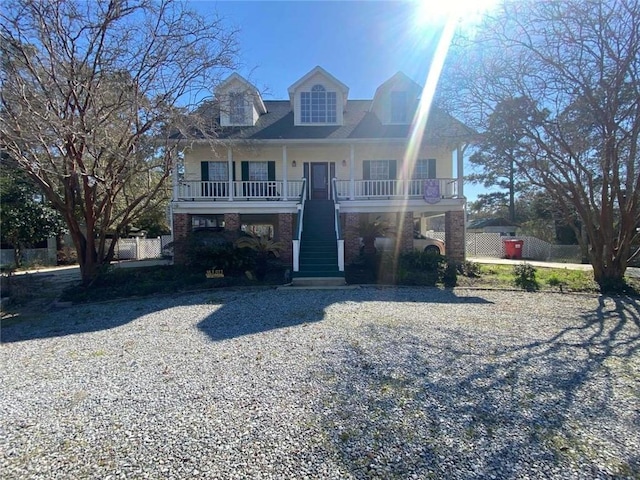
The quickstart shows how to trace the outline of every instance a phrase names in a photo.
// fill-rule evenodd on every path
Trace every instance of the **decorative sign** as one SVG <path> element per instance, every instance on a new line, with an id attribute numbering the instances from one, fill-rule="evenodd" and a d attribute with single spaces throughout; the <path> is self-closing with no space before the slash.
<path id="1" fill-rule="evenodd" d="M 437 179 L 425 179 L 423 186 L 423 197 L 426 203 L 433 204 L 437 203 L 441 200 L 440 187 L 440 181 Z"/>
<path id="2" fill-rule="evenodd" d="M 224 275 L 223 270 L 219 269 L 211 269 L 206 271 L 206 278 L 224 278 Z"/>

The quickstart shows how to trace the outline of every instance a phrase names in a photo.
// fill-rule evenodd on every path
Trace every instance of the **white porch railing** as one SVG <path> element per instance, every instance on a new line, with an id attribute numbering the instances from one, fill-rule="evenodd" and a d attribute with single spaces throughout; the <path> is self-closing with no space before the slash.
<path id="1" fill-rule="evenodd" d="M 178 199 L 201 200 L 230 199 L 262 199 L 272 200 L 284 198 L 284 181 L 237 181 L 233 182 L 211 181 L 184 181 L 178 185 Z M 423 198 L 425 189 L 425 180 L 399 180 L 355 180 L 352 184 L 351 180 L 336 180 L 334 186 L 340 200 L 363 199 Z M 441 199 L 458 198 L 458 180 L 454 178 L 442 178 L 436 179 Z M 302 192 L 303 180 L 287 180 L 287 199 L 295 200 L 299 198 Z"/>
<path id="2" fill-rule="evenodd" d="M 178 199 L 200 199 L 204 200 L 215 199 L 228 199 L 232 198 L 243 199 L 279 199 L 283 198 L 284 188 L 284 181 L 237 181 L 233 182 L 215 181 L 182 181 L 178 187 Z M 295 199 L 299 198 L 302 190 L 303 180 L 291 180 L 287 182 L 288 198 Z"/>
<path id="3" fill-rule="evenodd" d="M 353 183 L 353 193 L 350 188 L 352 184 L 350 180 L 336 180 L 336 190 L 341 200 L 353 198 L 358 199 L 392 198 L 416 198 L 424 196 L 425 184 L 425 180 L 417 179 L 405 180 L 400 179 L 396 180 L 355 180 Z M 451 178 L 441 178 L 437 179 L 441 198 L 456 198 L 458 195 L 458 183 L 457 179 Z"/>

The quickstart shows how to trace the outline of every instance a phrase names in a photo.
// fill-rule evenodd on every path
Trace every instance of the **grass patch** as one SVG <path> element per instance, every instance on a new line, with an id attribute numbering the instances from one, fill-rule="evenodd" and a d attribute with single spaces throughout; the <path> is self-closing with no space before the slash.
<path id="1" fill-rule="evenodd" d="M 541 290 L 547 290 L 567 292 L 598 292 L 599 288 L 593 279 L 593 273 L 589 271 L 536 267 L 536 278 Z M 512 265 L 488 264 L 479 264 L 478 277 L 472 278 L 459 276 L 459 286 L 465 286 L 493 288 L 514 288 L 514 270 Z M 627 279 L 631 285 L 639 283 L 634 279 Z"/>

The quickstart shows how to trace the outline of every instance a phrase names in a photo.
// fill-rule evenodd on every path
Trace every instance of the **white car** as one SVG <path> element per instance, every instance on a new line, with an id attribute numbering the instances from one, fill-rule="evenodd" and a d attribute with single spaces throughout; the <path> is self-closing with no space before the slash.
<path id="1" fill-rule="evenodd" d="M 423 251 L 428 253 L 435 254 L 445 255 L 445 242 L 439 239 L 424 236 L 418 232 L 414 231 L 414 237 L 413 244 L 415 250 Z M 376 237 L 375 244 L 376 249 L 378 252 L 383 251 L 393 251 L 395 243 L 395 237 Z"/>
<path id="2" fill-rule="evenodd" d="M 416 231 L 414 231 L 414 249 L 425 252 L 435 254 L 445 255 L 445 242 L 439 239 L 427 237 L 423 235 Z"/>

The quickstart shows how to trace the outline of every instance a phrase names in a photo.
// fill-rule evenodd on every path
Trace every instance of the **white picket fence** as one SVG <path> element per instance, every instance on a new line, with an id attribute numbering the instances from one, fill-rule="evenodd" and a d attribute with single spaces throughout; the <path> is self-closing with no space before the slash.
<path id="1" fill-rule="evenodd" d="M 115 252 L 115 258 L 119 260 L 138 260 L 162 258 L 163 254 L 162 250 L 167 244 L 171 242 L 171 235 L 165 235 L 158 238 L 141 238 L 119 239 L 116 245 Z"/>

